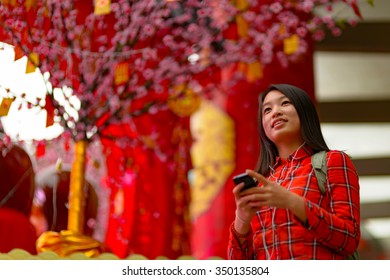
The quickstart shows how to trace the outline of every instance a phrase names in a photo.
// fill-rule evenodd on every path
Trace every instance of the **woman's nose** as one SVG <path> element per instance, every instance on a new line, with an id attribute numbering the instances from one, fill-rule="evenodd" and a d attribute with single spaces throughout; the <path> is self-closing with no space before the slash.
<path id="1" fill-rule="evenodd" d="M 281 108 L 278 106 L 276 106 L 273 111 L 272 114 L 272 118 L 278 117 L 278 116 L 282 115 Z"/>

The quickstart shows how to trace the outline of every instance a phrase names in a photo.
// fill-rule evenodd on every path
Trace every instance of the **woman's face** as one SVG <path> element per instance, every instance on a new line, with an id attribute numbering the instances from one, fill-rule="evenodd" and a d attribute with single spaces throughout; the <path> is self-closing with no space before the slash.
<path id="1" fill-rule="evenodd" d="M 277 146 L 280 144 L 287 144 L 291 143 L 293 145 L 299 144 L 303 142 L 301 131 L 300 120 L 297 112 L 294 106 L 288 98 L 278 90 L 273 90 L 268 93 L 264 99 L 262 109 L 262 123 L 266 136 Z"/>

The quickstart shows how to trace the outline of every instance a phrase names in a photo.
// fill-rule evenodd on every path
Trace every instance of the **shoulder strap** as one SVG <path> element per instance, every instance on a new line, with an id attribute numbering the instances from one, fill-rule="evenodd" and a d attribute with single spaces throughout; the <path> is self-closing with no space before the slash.
<path id="1" fill-rule="evenodd" d="M 358 250 L 356 250 L 353 254 L 348 256 L 347 259 L 348 260 L 359 260 L 361 259 L 360 254 Z"/>
<path id="2" fill-rule="evenodd" d="M 312 157 L 311 161 L 314 168 L 314 169 L 318 184 L 320 190 L 322 194 L 324 194 L 326 190 L 325 189 L 325 184 L 327 173 L 326 155 L 326 151 L 321 151 L 311 156 Z"/>

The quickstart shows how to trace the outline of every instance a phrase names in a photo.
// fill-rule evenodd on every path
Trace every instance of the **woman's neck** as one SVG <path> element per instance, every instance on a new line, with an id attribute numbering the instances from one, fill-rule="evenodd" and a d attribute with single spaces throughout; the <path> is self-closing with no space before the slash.
<path id="1" fill-rule="evenodd" d="M 283 145 L 278 145 L 277 148 L 279 157 L 283 159 L 287 159 L 290 155 L 300 148 L 306 143 L 304 142 L 299 142 L 295 143 L 291 143 Z"/>

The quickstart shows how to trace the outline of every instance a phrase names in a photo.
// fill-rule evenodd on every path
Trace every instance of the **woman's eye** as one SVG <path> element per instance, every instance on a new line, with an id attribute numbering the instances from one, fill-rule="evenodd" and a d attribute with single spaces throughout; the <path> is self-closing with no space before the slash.
<path id="1" fill-rule="evenodd" d="M 282 100 L 282 105 L 287 105 L 292 103 L 288 100 L 284 100 L 283 102 Z"/>
<path id="2" fill-rule="evenodd" d="M 271 110 L 271 108 L 268 107 L 264 108 L 264 112 L 263 110 L 264 114 L 270 112 Z"/>

